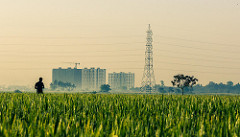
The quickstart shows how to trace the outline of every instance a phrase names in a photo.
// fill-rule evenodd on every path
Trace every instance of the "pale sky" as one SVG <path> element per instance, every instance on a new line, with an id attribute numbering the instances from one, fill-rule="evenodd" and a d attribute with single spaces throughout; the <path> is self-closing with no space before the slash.
<path id="1" fill-rule="evenodd" d="M 211 81 L 227 83 L 226 81 L 231 80 L 235 83 L 240 82 L 240 0 L 83 0 L 0 0 L 0 85 L 32 85 L 37 81 L 39 76 L 43 76 L 45 84 L 49 86 L 51 81 L 51 77 L 52 68 L 65 67 L 75 67 L 69 62 L 81 62 L 80 67 L 99 67 L 107 69 L 107 73 L 112 72 L 134 72 L 136 76 L 136 86 L 140 86 L 143 73 L 145 44 L 147 25 L 150 23 L 153 31 L 154 65 L 156 83 L 160 83 L 160 80 L 164 80 L 166 85 L 170 85 L 173 75 L 181 73 L 195 76 L 199 79 L 199 83 L 204 85 Z"/>

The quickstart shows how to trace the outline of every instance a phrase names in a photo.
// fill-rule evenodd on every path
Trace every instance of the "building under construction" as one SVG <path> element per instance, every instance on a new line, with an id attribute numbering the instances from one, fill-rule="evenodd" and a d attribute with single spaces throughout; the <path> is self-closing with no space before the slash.
<path id="1" fill-rule="evenodd" d="M 88 90 L 99 90 L 101 85 L 106 84 L 106 69 L 102 69 L 98 68 L 97 69 L 93 68 L 87 69 L 89 68 L 79 69 L 75 68 L 69 68 L 65 69 L 61 68 L 55 69 L 52 70 L 52 82 L 56 81 L 67 82 L 74 84 L 75 84 L 77 89 Z"/>

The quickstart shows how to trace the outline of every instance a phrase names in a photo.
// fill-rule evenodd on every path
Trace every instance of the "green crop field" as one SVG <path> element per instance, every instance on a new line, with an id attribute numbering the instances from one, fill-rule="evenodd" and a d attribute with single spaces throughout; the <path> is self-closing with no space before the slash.
<path id="1" fill-rule="evenodd" d="M 240 136 L 240 119 L 239 115 L 240 105 L 240 97 L 236 96 L 199 96 L 187 95 L 183 96 L 177 95 L 128 95 L 94 94 L 46 94 L 42 95 L 32 94 L 22 94 L 0 93 L 0 136 L 6 137 L 21 136 L 88 136 L 137 136 L 135 137 L 147 136 L 151 137 L 156 136 L 234 136 Z"/>

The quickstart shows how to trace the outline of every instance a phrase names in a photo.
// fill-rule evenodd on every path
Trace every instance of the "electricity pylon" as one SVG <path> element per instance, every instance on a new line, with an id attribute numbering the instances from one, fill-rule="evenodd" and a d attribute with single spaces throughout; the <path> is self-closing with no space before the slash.
<path id="1" fill-rule="evenodd" d="M 152 41 L 153 43 L 152 35 L 153 35 L 150 24 L 149 25 L 147 32 L 147 41 L 145 55 L 145 63 L 143 75 L 142 79 L 141 90 L 143 92 L 150 92 L 155 91 L 155 83 L 156 85 L 155 79 L 153 65 L 153 50 Z"/>

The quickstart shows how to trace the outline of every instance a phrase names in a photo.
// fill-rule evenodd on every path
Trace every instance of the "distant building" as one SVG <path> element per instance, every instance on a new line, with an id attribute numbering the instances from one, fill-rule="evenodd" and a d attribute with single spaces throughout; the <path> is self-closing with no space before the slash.
<path id="1" fill-rule="evenodd" d="M 74 84 L 79 88 L 83 87 L 82 86 L 82 69 L 75 69 L 69 68 L 65 69 L 60 68 L 56 69 L 53 69 L 52 72 L 52 82 L 57 81 L 66 82 L 64 83 L 68 82 Z"/>
<path id="2" fill-rule="evenodd" d="M 89 69 L 85 68 L 83 69 L 82 70 L 82 89 L 96 89 L 96 90 L 100 88 L 102 86 L 100 85 L 106 84 L 106 69 L 104 69 L 96 68 L 98 69 L 92 68 Z"/>
<path id="3" fill-rule="evenodd" d="M 135 84 L 135 74 L 133 73 L 125 73 L 123 72 L 117 73 L 113 72 L 115 73 L 109 73 L 108 76 L 108 83 L 111 87 L 113 89 L 119 89 L 128 88 L 126 89 L 134 88 Z"/>
<path id="4" fill-rule="evenodd" d="M 75 69 L 69 68 L 65 69 L 59 68 L 57 69 L 53 69 L 52 72 L 52 82 L 57 81 L 68 82 L 74 84 L 75 84 L 78 89 L 95 90 L 99 90 L 101 85 L 104 84 L 106 84 L 106 69 L 99 69 L 101 68 L 94 69 L 96 68 L 86 69 L 88 68 L 81 69 L 73 68 Z"/>

